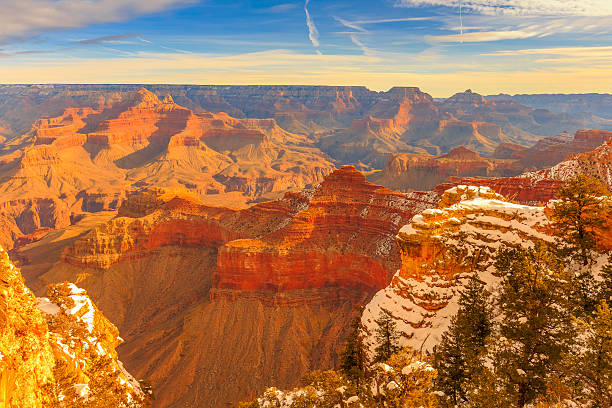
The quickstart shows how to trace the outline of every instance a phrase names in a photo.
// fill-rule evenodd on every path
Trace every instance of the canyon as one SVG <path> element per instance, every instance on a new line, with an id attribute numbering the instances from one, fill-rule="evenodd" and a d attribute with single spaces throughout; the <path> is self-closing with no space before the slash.
<path id="1" fill-rule="evenodd" d="M 489 99 L 469 90 L 440 101 L 414 87 L 375 92 L 362 87 L 194 86 L 71 85 L 33 86 L 0 86 L 0 191 L 0 239 L 35 295 L 46 296 L 47 286 L 70 280 L 77 286 L 62 289 L 68 297 L 86 293 L 109 326 L 115 324 L 125 340 L 120 346 L 113 328 L 109 346 L 136 378 L 150 380 L 156 394 L 155 407 L 221 406 L 252 398 L 272 384 L 283 388 L 294 387 L 305 372 L 338 367 L 338 352 L 352 320 L 367 306 L 362 322 L 369 328 L 380 309 L 393 310 L 411 336 L 405 344 L 430 346 L 451 317 L 468 255 L 449 260 L 459 249 L 447 248 L 435 237 L 441 234 L 451 242 L 463 231 L 490 244 L 506 222 L 513 237 L 547 239 L 541 226 L 545 207 L 563 181 L 578 173 L 590 174 L 610 185 L 610 131 L 579 130 L 594 122 L 567 114 L 556 114 L 508 100 Z M 469 202 L 474 198 L 490 204 L 490 209 Z M 32 308 L 34 319 L 46 319 Z"/>
<path id="2" fill-rule="evenodd" d="M 294 385 L 306 371 L 337 365 L 336 352 L 349 321 L 358 313 L 357 307 L 386 285 L 399 263 L 399 252 L 393 241 L 396 230 L 420 210 L 434 206 L 438 196 L 436 192 L 403 194 L 370 183 L 354 167 L 346 166 L 330 174 L 319 185 L 241 210 L 207 206 L 192 195 L 158 190 L 129 197 L 122 205 L 117 216 L 74 239 L 70 245 L 54 249 L 58 262 L 45 266 L 25 263 L 21 266 L 35 290 L 42 291 L 47 284 L 66 280 L 78 282 L 121 331 L 126 343 L 117 349 L 127 368 L 139 378 L 149 379 L 154 385 L 159 406 L 181 406 L 206 403 L 214 407 L 252 397 L 272 381 L 287 386 Z M 43 246 L 51 244 L 42 239 L 25 245 L 16 252 L 26 260 L 31 253 L 50 251 Z"/>

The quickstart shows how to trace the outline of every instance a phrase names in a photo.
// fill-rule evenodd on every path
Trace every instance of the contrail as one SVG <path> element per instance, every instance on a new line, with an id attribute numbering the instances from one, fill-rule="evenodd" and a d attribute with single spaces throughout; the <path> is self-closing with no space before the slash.
<path id="1" fill-rule="evenodd" d="M 308 5 L 310 0 L 306 0 L 305 2 L 304 9 L 306 16 L 306 22 L 309 32 L 309 37 L 314 47 L 319 47 L 319 43 L 318 36 L 319 38 L 319 33 L 313 20 L 312 19 L 308 10 Z"/>

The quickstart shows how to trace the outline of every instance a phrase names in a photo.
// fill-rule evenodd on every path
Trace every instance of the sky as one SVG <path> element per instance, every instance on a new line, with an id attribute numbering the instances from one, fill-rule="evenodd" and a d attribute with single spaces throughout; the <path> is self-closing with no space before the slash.
<path id="1" fill-rule="evenodd" d="M 0 83 L 103 83 L 363 85 L 375 90 L 386 90 L 393 86 L 416 86 L 436 97 L 444 97 L 469 88 L 484 94 L 505 93 L 576 93 L 591 92 L 612 93 L 612 0 L 307 0 L 303 1 L 133 0 L 0 0 Z"/>

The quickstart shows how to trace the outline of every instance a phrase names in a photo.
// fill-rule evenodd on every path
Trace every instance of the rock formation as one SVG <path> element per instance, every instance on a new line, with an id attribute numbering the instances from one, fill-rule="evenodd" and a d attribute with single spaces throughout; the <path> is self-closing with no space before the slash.
<path id="1" fill-rule="evenodd" d="M 492 288 L 498 280 L 494 273 L 493 262 L 499 249 L 504 247 L 531 246 L 538 240 L 550 242 L 553 238 L 545 232 L 548 222 L 544 207 L 536 207 L 510 203 L 488 187 L 459 186 L 447 190 L 441 198 L 439 208 L 426 210 L 414 217 L 410 223 L 400 229 L 396 239 L 401 251 L 402 264 L 389 286 L 378 292 L 364 310 L 362 321 L 369 333 L 369 344 L 373 347 L 374 323 L 382 309 L 394 315 L 399 330 L 405 334 L 400 340 L 400 344 L 420 348 L 429 349 L 439 341 L 439 336 L 444 332 L 456 310 L 459 292 L 466 279 L 475 273 Z"/>
<path id="2" fill-rule="evenodd" d="M 49 288 L 49 298 L 36 298 L 24 284 L 20 273 L 9 260 L 5 251 L 0 248 L 0 284 L 2 288 L 0 326 L 0 400 L 5 407 L 35 407 L 58 406 L 86 406 L 102 398 L 118 407 L 127 407 L 128 402 L 141 407 L 145 396 L 140 385 L 123 367 L 114 348 L 122 342 L 117 330 L 94 305 L 83 290 L 69 283 L 59 284 Z"/>
<path id="3" fill-rule="evenodd" d="M 548 137 L 541 140 L 529 149 L 524 151 L 520 160 L 525 167 L 534 167 L 538 169 L 553 166 L 562 161 L 571 155 L 592 151 L 607 141 L 612 139 L 612 132 L 607 131 L 589 130 L 578 130 L 573 136 L 566 132 L 553 137 Z"/>
<path id="4" fill-rule="evenodd" d="M 177 407 L 191 404 L 215 407 L 250 398 L 273 382 L 288 387 L 295 385 L 303 373 L 316 368 L 331 368 L 337 364 L 335 351 L 350 320 L 357 313 L 353 306 L 365 303 L 373 293 L 387 284 L 394 270 L 399 267 L 399 254 L 393 238 L 399 227 L 417 212 L 435 205 L 437 193 L 413 193 L 406 195 L 366 182 L 365 177 L 350 166 L 333 172 L 319 185 L 298 193 L 288 193 L 280 200 L 256 204 L 248 209 L 236 210 L 207 206 L 193 201 L 195 197 L 160 190 L 129 197 L 118 211 L 120 215 L 79 238 L 65 250 L 61 261 L 39 277 L 36 287 L 76 277 L 100 307 L 120 328 L 127 342 L 118 351 L 127 368 L 142 378 L 150 378 L 155 386 L 158 406 Z"/>
<path id="5" fill-rule="evenodd" d="M 449 153 L 438 156 L 410 154 L 405 153 L 392 155 L 384 170 L 367 176 L 371 181 L 393 189 L 402 191 L 419 190 L 430 190 L 450 177 L 467 177 L 471 176 L 484 177 L 502 177 L 519 175 L 524 168 L 515 160 L 507 159 L 486 159 L 464 147 L 460 146 L 451 150 Z"/>
<path id="6" fill-rule="evenodd" d="M 584 174 L 592 176 L 600 180 L 612 191 L 612 138 L 608 141 L 592 151 L 573 155 L 560 163 L 550 168 L 526 173 L 520 176 L 527 179 L 537 181 L 554 180 L 561 181 L 566 180 L 579 174 Z"/>
<path id="7" fill-rule="evenodd" d="M 384 92 L 371 91 L 363 87 L 271 86 L 173 86 L 155 85 L 149 89 L 158 96 L 173 95 L 170 99 L 165 98 L 168 105 L 174 102 L 191 110 L 198 115 L 205 112 L 226 113 L 237 118 L 275 119 L 283 129 L 310 137 L 310 142 L 316 142 L 340 164 L 358 164 L 379 169 L 384 166 L 390 154 L 404 152 L 442 154 L 459 145 L 464 145 L 481 154 L 491 154 L 499 143 L 531 144 L 541 137 L 554 135 L 564 130 L 574 131 L 580 128 L 600 128 L 601 121 L 582 115 L 553 114 L 545 109 L 537 109 L 509 100 L 490 100 L 470 91 L 457 94 L 445 101 L 437 101 L 415 87 L 396 87 Z M 10 139 L 23 134 L 40 117 L 57 117 L 67 108 L 91 108 L 95 110 L 108 109 L 137 91 L 140 87 L 133 85 L 53 85 L 43 87 L 15 85 L 0 87 L 0 120 L 5 120 L 11 130 Z"/>
<path id="8" fill-rule="evenodd" d="M 183 188 L 212 203 L 241 207 L 248 201 L 277 196 L 286 190 L 298 188 L 321 181 L 334 167 L 318 149 L 308 146 L 307 138 L 284 131 L 271 119 L 237 119 L 225 114 L 195 113 L 174 103 L 172 97 L 167 96 L 162 100 L 145 88 L 127 94 L 111 104 L 88 108 L 68 108 L 61 116 L 38 120 L 28 133 L 7 143 L 0 151 L 0 190 L 2 194 L 0 217 L 5 221 L 0 228 L 0 242 L 9 249 L 20 236 L 30 234 L 41 228 L 64 228 L 83 214 L 117 209 L 126 197 L 146 187 Z"/>

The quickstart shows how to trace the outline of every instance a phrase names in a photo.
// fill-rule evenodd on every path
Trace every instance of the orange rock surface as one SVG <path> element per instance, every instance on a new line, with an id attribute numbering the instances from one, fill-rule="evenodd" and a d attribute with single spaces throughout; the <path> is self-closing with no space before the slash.
<path id="1" fill-rule="evenodd" d="M 345 167 L 327 176 L 321 184 L 297 193 L 287 193 L 279 200 L 260 203 L 240 211 L 199 204 L 194 196 L 180 191 L 159 189 L 128 197 L 119 209 L 119 216 L 80 237 L 64 251 L 63 259 L 38 276 L 35 287 L 40 291 L 45 284 L 72 278 L 79 281 L 109 318 L 116 322 L 126 340 L 119 353 L 129 369 L 140 377 L 153 380 L 160 407 L 179 407 L 189 405 L 219 407 L 255 395 L 273 381 L 286 386 L 294 386 L 303 373 L 314 368 L 331 368 L 337 365 L 335 352 L 355 311 L 354 306 L 363 303 L 377 290 L 385 286 L 399 265 L 399 254 L 393 239 L 397 229 L 419 210 L 433 206 L 437 193 L 413 193 L 406 195 L 370 183 L 352 167 Z"/>
<path id="2" fill-rule="evenodd" d="M 546 167 L 552 166 L 562 161 L 571 155 L 592 151 L 607 141 L 612 139 L 612 132 L 608 131 L 594 130 L 578 130 L 573 136 L 566 133 L 553 137 L 544 138 L 529 149 L 523 152 L 523 156 L 520 161 L 527 167 L 532 166 L 540 169 Z"/>
<path id="3" fill-rule="evenodd" d="M 367 182 L 364 176 L 352 167 L 346 166 L 328 176 L 314 194 L 307 208 L 301 212 L 285 226 L 272 233 L 259 238 L 232 241 L 220 248 L 214 284 L 219 289 L 256 290 L 275 293 L 289 290 L 334 287 L 362 289 L 375 289 L 383 286 L 397 265 L 397 250 L 393 243 L 394 231 L 420 208 L 428 204 L 421 201 Z"/>
<path id="4" fill-rule="evenodd" d="M 387 164 L 386 168 L 382 171 L 371 174 L 368 179 L 374 182 L 396 190 L 404 191 L 417 190 L 429 190 L 453 176 L 459 177 L 468 176 L 481 176 L 486 177 L 518 175 L 524 168 L 514 160 L 490 159 L 484 158 L 464 147 L 460 146 L 443 155 L 437 156 L 410 154 L 406 153 L 393 155 Z"/>
<path id="5" fill-rule="evenodd" d="M 448 181 L 437 186 L 434 190 L 440 193 L 454 186 L 462 185 L 483 186 L 489 187 L 494 191 L 512 200 L 527 204 L 545 203 L 554 198 L 557 190 L 563 181 L 558 180 L 544 179 L 538 180 L 522 177 L 479 178 L 467 177 L 451 177 Z"/>
<path id="6" fill-rule="evenodd" d="M 67 108 L 61 116 L 37 120 L 29 132 L 6 143 L 0 149 L 0 198 L 1 215 L 6 221 L 0 227 L 0 243 L 11 249 L 15 239 L 42 227 L 61 228 L 81 214 L 117 209 L 128 195 L 147 187 L 184 188 L 208 203 L 244 207 L 248 201 L 281 195 L 285 191 L 321 181 L 334 167 L 322 152 L 308 144 L 304 136 L 292 134 L 280 128 L 273 119 L 236 119 L 226 114 L 196 113 L 176 104 L 169 95 L 161 100 L 145 88 L 90 107 Z"/>

